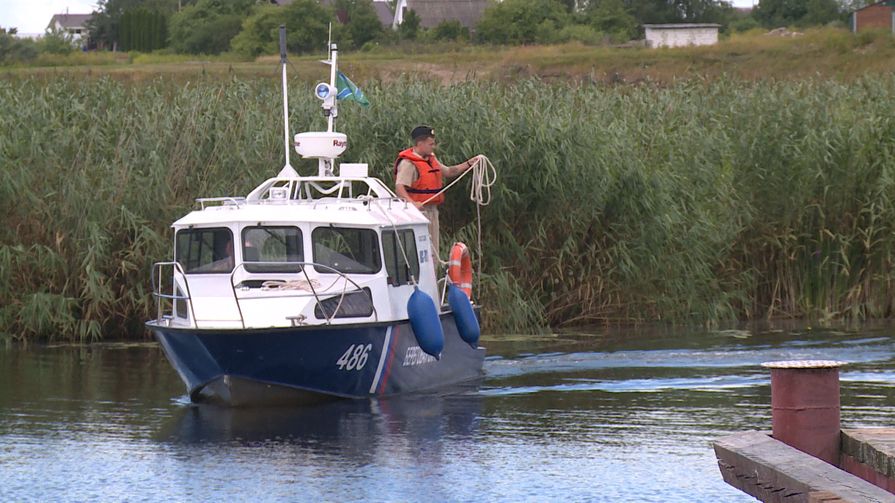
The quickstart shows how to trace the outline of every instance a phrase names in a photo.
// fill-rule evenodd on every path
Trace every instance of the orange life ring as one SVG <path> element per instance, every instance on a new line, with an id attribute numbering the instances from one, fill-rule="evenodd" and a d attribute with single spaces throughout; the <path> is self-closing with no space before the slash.
<path id="1" fill-rule="evenodd" d="M 468 298 L 472 299 L 472 284 L 473 274 L 472 263 L 469 250 L 465 244 L 461 242 L 455 242 L 451 249 L 449 257 L 449 261 L 448 276 L 451 282 L 465 293 Z"/>

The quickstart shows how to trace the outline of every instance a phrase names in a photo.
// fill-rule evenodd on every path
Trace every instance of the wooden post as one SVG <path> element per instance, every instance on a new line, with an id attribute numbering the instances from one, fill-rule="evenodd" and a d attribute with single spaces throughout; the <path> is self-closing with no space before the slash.
<path id="1" fill-rule="evenodd" d="M 838 465 L 840 454 L 840 403 L 839 368 L 843 362 L 829 361 L 781 361 L 761 364 L 771 370 L 772 434 L 774 438 L 806 453 L 834 465 Z"/>

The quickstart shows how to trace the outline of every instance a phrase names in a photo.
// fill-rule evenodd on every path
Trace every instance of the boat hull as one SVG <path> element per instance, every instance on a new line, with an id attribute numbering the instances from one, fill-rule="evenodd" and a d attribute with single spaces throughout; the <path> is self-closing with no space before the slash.
<path id="1" fill-rule="evenodd" d="M 444 351 L 438 361 L 421 351 L 408 320 L 390 323 L 239 330 L 225 329 L 190 329 L 166 327 L 151 322 L 147 324 L 161 345 L 167 357 L 186 385 L 191 401 L 209 402 L 232 406 L 284 404 L 311 404 L 339 398 L 365 398 L 431 390 L 481 378 L 485 349 L 472 347 L 460 338 L 452 313 L 441 316 L 445 339 Z"/>

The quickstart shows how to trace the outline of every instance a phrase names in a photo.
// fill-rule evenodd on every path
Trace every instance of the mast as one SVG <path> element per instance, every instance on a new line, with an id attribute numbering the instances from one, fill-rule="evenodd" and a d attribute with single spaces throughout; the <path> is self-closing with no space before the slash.
<path id="1" fill-rule="evenodd" d="M 283 99 L 284 131 L 285 164 L 278 176 L 285 177 L 298 177 L 297 173 L 292 167 L 290 163 L 290 149 L 288 104 L 287 81 L 287 72 L 286 65 L 287 61 L 286 38 L 286 32 L 285 25 L 280 25 L 279 30 L 280 61 L 282 68 L 282 85 Z"/>

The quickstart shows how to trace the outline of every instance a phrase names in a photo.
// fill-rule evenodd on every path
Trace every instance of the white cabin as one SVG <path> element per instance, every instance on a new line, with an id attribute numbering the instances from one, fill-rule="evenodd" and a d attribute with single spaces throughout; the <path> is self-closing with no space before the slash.
<path id="1" fill-rule="evenodd" d="M 366 177 L 278 177 L 267 180 L 244 198 L 230 197 L 198 199 L 200 207 L 174 223 L 174 260 L 165 264 L 174 269 L 171 288 L 172 315 L 167 317 L 168 325 L 201 328 L 244 329 L 325 324 L 349 324 L 407 319 L 407 301 L 416 286 L 441 304 L 442 293 L 436 282 L 436 268 L 430 248 L 428 221 L 416 207 L 396 197 L 379 179 Z M 158 270 L 158 278 L 166 277 Z"/>

